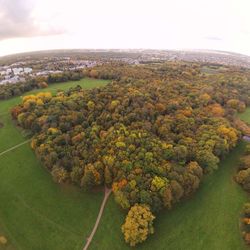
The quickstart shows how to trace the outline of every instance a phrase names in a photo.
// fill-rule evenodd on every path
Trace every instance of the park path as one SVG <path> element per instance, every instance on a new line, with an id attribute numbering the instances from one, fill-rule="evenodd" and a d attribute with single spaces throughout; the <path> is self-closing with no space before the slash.
<path id="1" fill-rule="evenodd" d="M 19 147 L 31 141 L 31 139 L 30 139 L 28 140 L 27 140 L 10 148 L 0 153 L 0 157 L 1 156 Z"/>
<path id="2" fill-rule="evenodd" d="M 112 191 L 112 190 L 107 188 L 106 186 L 105 188 L 105 193 L 104 198 L 101 205 L 97 219 L 93 229 L 90 235 L 87 239 L 87 241 L 83 249 L 83 250 L 87 250 L 92 240 L 94 235 L 95 235 L 97 229 L 101 218 L 107 201 Z"/>

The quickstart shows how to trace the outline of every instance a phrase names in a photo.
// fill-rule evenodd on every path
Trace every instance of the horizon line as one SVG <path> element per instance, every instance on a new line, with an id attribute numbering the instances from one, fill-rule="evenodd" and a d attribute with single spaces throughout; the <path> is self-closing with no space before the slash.
<path id="1" fill-rule="evenodd" d="M 46 49 L 36 50 L 26 51 L 15 53 L 8 54 L 4 55 L 0 55 L 0 59 L 5 58 L 3 57 L 15 56 L 32 53 L 38 53 L 58 51 L 75 51 L 79 50 L 86 51 L 112 51 L 116 52 L 129 51 L 170 51 L 183 52 L 210 53 L 214 52 L 221 53 L 234 54 L 243 56 L 248 57 L 250 57 L 250 55 L 232 51 L 228 51 L 213 49 L 195 49 L 185 48 L 179 49 L 181 48 L 175 49 L 165 49 L 161 48 L 157 49 L 153 48 L 64 48 L 62 49 Z"/>

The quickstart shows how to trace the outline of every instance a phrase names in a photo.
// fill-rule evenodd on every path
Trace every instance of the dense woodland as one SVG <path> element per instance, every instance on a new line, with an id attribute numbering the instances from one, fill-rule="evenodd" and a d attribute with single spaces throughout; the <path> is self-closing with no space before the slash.
<path id="1" fill-rule="evenodd" d="M 12 116 L 21 127 L 32 132 L 33 136 L 31 145 L 37 156 L 51 173 L 55 181 L 59 183 L 66 182 L 74 183 L 88 190 L 100 185 L 105 185 L 112 188 L 116 202 L 124 209 L 129 211 L 126 221 L 122 228 L 126 241 L 132 246 L 145 240 L 153 231 L 152 222 L 156 213 L 162 209 L 171 209 L 176 202 L 188 197 L 197 190 L 204 174 L 217 169 L 219 161 L 235 146 L 241 136 L 241 132 L 235 127 L 235 117 L 238 112 L 243 112 L 250 103 L 250 72 L 244 69 L 224 67 L 217 67 L 215 72 L 211 74 L 204 72 L 204 65 L 188 63 L 170 63 L 135 66 L 111 63 L 84 71 L 83 75 L 97 78 L 112 79 L 111 83 L 104 87 L 88 90 L 83 90 L 79 87 L 63 92 L 58 92 L 55 97 L 48 93 L 41 93 L 23 97 L 22 103 L 12 109 Z"/>

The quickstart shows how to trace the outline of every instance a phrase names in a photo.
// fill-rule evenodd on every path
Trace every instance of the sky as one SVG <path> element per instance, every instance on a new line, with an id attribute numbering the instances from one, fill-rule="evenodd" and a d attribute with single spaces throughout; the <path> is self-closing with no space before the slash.
<path id="1" fill-rule="evenodd" d="M 0 56 L 14 53 L 39 50 L 84 48 L 89 49 L 202 49 L 229 51 L 250 55 L 250 0 L 0 0 Z"/>

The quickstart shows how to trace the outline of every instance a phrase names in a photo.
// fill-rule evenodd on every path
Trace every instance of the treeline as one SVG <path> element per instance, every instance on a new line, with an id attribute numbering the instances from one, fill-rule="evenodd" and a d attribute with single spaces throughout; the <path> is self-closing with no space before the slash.
<path id="1" fill-rule="evenodd" d="M 26 82 L 11 84 L 6 84 L 0 85 L 0 100 L 5 100 L 11 98 L 15 96 L 19 96 L 26 92 L 31 91 L 31 90 L 39 88 L 38 84 L 36 82 L 30 81 L 26 81 Z"/>
<path id="2" fill-rule="evenodd" d="M 54 74 L 50 74 L 47 76 L 39 76 L 34 78 L 30 78 L 23 82 L 12 84 L 11 83 L 7 84 L 0 85 L 0 100 L 5 100 L 13 97 L 22 95 L 22 94 L 32 90 L 37 89 L 45 88 L 50 84 L 69 81 L 77 81 L 83 78 L 84 76 L 83 72 L 81 71 L 77 71 L 73 72 L 70 71 L 66 72 L 58 73 Z"/>
<path id="3" fill-rule="evenodd" d="M 243 189 L 249 193 L 250 191 L 250 146 L 249 143 L 246 147 L 244 156 L 241 158 L 240 163 L 238 170 L 238 172 L 235 177 L 236 182 L 240 184 L 243 188 Z M 243 212 L 241 220 L 241 231 L 244 241 L 245 239 L 246 244 L 250 245 L 250 203 L 245 203 L 244 205 Z"/>
<path id="4" fill-rule="evenodd" d="M 49 74 L 48 77 L 46 77 L 45 81 L 49 83 L 47 84 L 55 83 L 71 81 L 77 81 L 83 78 L 84 76 L 84 75 L 83 71 L 79 70 L 80 71 L 68 71 L 60 73 L 53 74 Z"/>
<path id="5" fill-rule="evenodd" d="M 12 110 L 12 116 L 22 128 L 30 130 L 34 135 L 31 145 L 36 154 L 58 183 L 67 182 L 73 183 L 87 189 L 100 185 L 105 185 L 112 188 L 116 201 L 122 208 L 130 211 L 122 229 L 126 240 L 130 245 L 134 245 L 144 240 L 153 232 L 152 223 L 155 214 L 162 209 L 169 209 L 183 198 L 187 198 L 197 190 L 204 174 L 217 169 L 220 159 L 226 156 L 236 144 L 241 135 L 232 123 L 235 113 L 242 112 L 249 103 L 249 81 L 239 72 L 228 73 L 223 76 L 217 74 L 217 82 L 215 76 L 205 75 L 201 73 L 198 65 L 169 63 L 161 65 L 131 66 L 107 64 L 88 71 L 89 74 L 98 72 L 95 77 L 103 77 L 104 73 L 112 69 L 110 77 L 117 79 L 105 87 L 88 90 L 83 90 L 79 87 L 58 93 L 54 98 L 48 92 L 24 97 L 23 102 Z M 147 218 L 142 216 L 146 212 Z"/>
<path id="6" fill-rule="evenodd" d="M 235 178 L 237 183 L 239 183 L 243 188 L 245 190 L 248 192 L 250 192 L 250 145 L 248 145 L 246 146 L 245 155 L 241 158 L 239 167 L 238 168 L 238 172 Z"/>
<path id="7" fill-rule="evenodd" d="M 241 228 L 243 239 L 245 240 L 246 244 L 250 245 L 250 203 L 245 203 L 243 209 L 243 211 L 241 221 Z"/>

